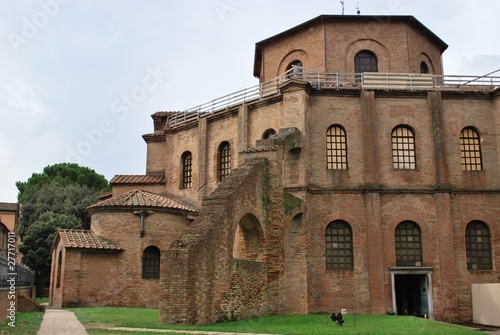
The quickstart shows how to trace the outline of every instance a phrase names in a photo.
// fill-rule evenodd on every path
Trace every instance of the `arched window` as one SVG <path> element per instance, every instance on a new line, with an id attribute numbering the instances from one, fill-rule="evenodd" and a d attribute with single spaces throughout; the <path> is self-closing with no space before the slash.
<path id="1" fill-rule="evenodd" d="M 303 76 L 303 65 L 301 61 L 300 60 L 296 60 L 290 63 L 289 63 L 286 69 L 287 74 L 286 78 L 288 79 L 293 78 L 297 78 L 301 79 Z"/>
<path id="2" fill-rule="evenodd" d="M 422 266 L 423 262 L 422 257 L 422 245 L 421 234 L 419 226 L 413 222 L 409 221 L 402 221 L 397 227 L 395 232 L 396 262 L 397 266 L 404 267 L 417 267 Z"/>
<path id="3" fill-rule="evenodd" d="M 8 257 L 8 235 L 9 231 L 5 225 L 0 221 L 0 256 L 2 256 L 6 258 Z"/>
<path id="4" fill-rule="evenodd" d="M 227 142 L 222 142 L 219 147 L 218 153 L 219 157 L 219 167 L 218 171 L 219 171 L 218 177 L 219 181 L 223 181 L 230 173 L 231 169 L 231 148 L 229 143 Z"/>
<path id="5" fill-rule="evenodd" d="M 420 65 L 420 73 L 423 74 L 428 74 L 430 73 L 429 68 L 426 62 L 422 61 Z"/>
<path id="6" fill-rule="evenodd" d="M 326 229 L 325 240 L 326 269 L 353 269 L 353 244 L 352 231 L 350 225 L 346 222 L 342 220 L 331 221 Z"/>
<path id="7" fill-rule="evenodd" d="M 192 186 L 192 154 L 189 152 L 184 152 L 181 157 L 181 188 L 184 189 L 191 188 Z"/>
<path id="8" fill-rule="evenodd" d="M 399 126 L 393 129 L 391 138 L 392 142 L 392 146 L 393 166 L 394 169 L 416 169 L 416 157 L 415 138 L 414 134 L 412 130 L 405 126 Z"/>
<path id="9" fill-rule="evenodd" d="M 276 131 L 274 129 L 270 128 L 265 131 L 264 132 L 262 136 L 262 139 L 267 139 L 272 136 L 276 134 Z"/>
<path id="10" fill-rule="evenodd" d="M 491 239 L 489 227 L 484 222 L 478 221 L 471 221 L 466 228 L 466 246 L 467 268 L 469 270 L 492 270 L 492 256 Z"/>
<path id="11" fill-rule="evenodd" d="M 155 246 L 149 246 L 143 251 L 142 268 L 142 279 L 159 279 L 160 275 L 160 250 Z"/>
<path id="12" fill-rule="evenodd" d="M 372 52 L 368 50 L 362 50 L 356 54 L 354 61 L 355 69 L 355 73 L 372 72 L 378 72 L 378 61 L 376 55 Z"/>
<path id="13" fill-rule="evenodd" d="M 343 127 L 339 125 L 334 125 L 328 128 L 326 136 L 327 160 L 327 169 L 348 169 L 347 152 L 347 140 L 346 133 Z"/>
<path id="14" fill-rule="evenodd" d="M 61 284 L 62 266 L 62 252 L 61 249 L 58 255 L 57 266 L 56 287 L 56 288 L 60 288 Z"/>
<path id="15" fill-rule="evenodd" d="M 461 131 L 460 136 L 461 158 L 462 165 L 462 169 L 468 171 L 475 171 L 482 170 L 482 160 L 480 138 L 479 134 L 474 128 L 470 127 L 466 127 Z"/>

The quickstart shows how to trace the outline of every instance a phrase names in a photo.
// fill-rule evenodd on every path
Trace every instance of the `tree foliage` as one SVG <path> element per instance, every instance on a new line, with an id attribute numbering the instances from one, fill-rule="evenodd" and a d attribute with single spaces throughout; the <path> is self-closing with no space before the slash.
<path id="1" fill-rule="evenodd" d="M 74 215 L 61 214 L 57 214 L 51 211 L 47 211 L 41 215 L 38 219 L 27 228 L 22 243 L 18 248 L 23 255 L 23 263 L 35 271 L 38 276 L 45 277 L 50 275 L 51 261 L 51 256 L 50 249 L 52 245 L 58 229 L 82 229 L 82 225 L 81 220 Z"/>
<path id="2" fill-rule="evenodd" d="M 21 241 L 19 249 L 23 255 L 23 263 L 27 265 L 36 271 L 38 281 L 43 281 L 50 276 L 51 255 L 50 251 L 57 229 L 90 229 L 90 218 L 85 208 L 96 202 L 100 191 L 109 190 L 109 184 L 105 178 L 91 169 L 72 163 L 61 163 L 45 167 L 42 173 L 34 173 L 26 182 L 17 182 L 16 185 L 19 191 L 18 198 L 20 206 L 20 219 L 18 231 Z"/>
<path id="3" fill-rule="evenodd" d="M 25 182 L 17 182 L 16 186 L 18 189 L 18 201 L 22 202 L 23 198 L 32 192 L 36 191 L 40 186 L 48 184 L 59 184 L 64 186 L 72 184 L 77 184 L 81 186 L 85 186 L 97 192 L 105 190 L 109 190 L 109 185 L 105 177 L 95 172 L 94 170 L 87 167 L 80 166 L 75 163 L 59 163 L 57 164 L 48 166 L 44 168 L 42 173 L 33 173 L 31 177 Z"/>
<path id="4" fill-rule="evenodd" d="M 23 198 L 21 202 L 21 210 L 20 223 L 18 231 L 19 235 L 22 239 L 30 226 L 35 222 L 41 219 L 42 215 L 47 212 L 70 215 L 76 217 L 81 223 L 81 228 L 85 229 L 89 229 L 90 225 L 90 218 L 85 208 L 98 201 L 98 194 L 93 189 L 75 184 L 69 184 L 65 186 L 60 184 L 44 184 L 31 189 Z"/>

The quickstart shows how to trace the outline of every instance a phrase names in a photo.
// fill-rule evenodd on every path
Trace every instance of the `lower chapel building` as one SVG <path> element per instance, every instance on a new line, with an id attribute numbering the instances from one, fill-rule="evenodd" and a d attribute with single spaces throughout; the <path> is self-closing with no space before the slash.
<path id="1" fill-rule="evenodd" d="M 448 45 L 412 16 L 339 16 L 322 15 L 256 44 L 253 71 L 261 85 L 183 112 L 158 112 L 152 115 L 155 132 L 143 136 L 147 146 L 146 175 L 116 175 L 111 181 L 113 194 L 88 208 L 92 218 L 90 231 L 60 230 L 54 242 L 50 293 L 52 306 L 127 306 L 159 308 L 162 323 L 208 323 L 281 313 L 326 313 L 346 308 L 348 313 L 380 314 L 391 313 L 424 316 L 444 320 L 472 320 L 472 283 L 500 283 L 500 77 L 443 76 L 442 54 Z"/>

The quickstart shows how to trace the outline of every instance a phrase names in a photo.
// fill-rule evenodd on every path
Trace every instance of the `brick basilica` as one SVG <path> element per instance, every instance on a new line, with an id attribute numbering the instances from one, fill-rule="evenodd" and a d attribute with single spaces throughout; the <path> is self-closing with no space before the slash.
<path id="1" fill-rule="evenodd" d="M 261 84 L 182 112 L 157 112 L 152 115 L 154 132 L 142 136 L 147 145 L 146 175 L 117 175 L 110 181 L 113 193 L 88 208 L 92 218 L 90 231 L 60 229 L 54 242 L 50 294 L 51 306 L 122 306 L 159 308 L 161 323 L 201 324 L 283 313 L 327 313 L 345 308 L 349 314 L 407 314 L 449 321 L 472 320 L 472 283 L 500 283 L 500 77 L 487 76 L 456 76 L 443 74 L 442 54 L 449 46 L 412 16 L 354 16 L 322 15 L 256 44 L 253 72 Z"/>

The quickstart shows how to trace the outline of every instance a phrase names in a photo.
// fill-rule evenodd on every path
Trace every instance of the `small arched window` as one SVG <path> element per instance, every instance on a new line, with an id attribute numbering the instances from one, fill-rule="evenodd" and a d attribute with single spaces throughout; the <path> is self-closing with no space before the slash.
<path id="1" fill-rule="evenodd" d="M 219 181 L 223 181 L 230 173 L 231 169 L 231 148 L 229 143 L 227 142 L 222 142 L 219 147 L 218 153 L 219 157 L 219 161 L 218 163 L 219 167 L 218 171 L 219 171 L 218 177 Z"/>
<path id="2" fill-rule="evenodd" d="M 295 78 L 301 79 L 303 76 L 303 64 L 300 60 L 296 60 L 288 64 L 286 68 L 286 74 L 287 72 L 286 79 Z"/>
<path id="3" fill-rule="evenodd" d="M 159 279 L 160 275 L 160 250 L 155 246 L 148 246 L 145 250 L 144 248 L 142 263 L 142 279 Z"/>
<path id="4" fill-rule="evenodd" d="M 429 68 L 426 62 L 424 61 L 422 61 L 420 65 L 420 73 L 423 74 L 428 74 L 430 73 Z"/>
<path id="5" fill-rule="evenodd" d="M 398 126 L 393 129 L 391 137 L 392 145 L 393 167 L 395 169 L 416 169 L 416 155 L 415 140 L 415 136 L 412 130 L 406 126 Z"/>
<path id="6" fill-rule="evenodd" d="M 397 266 L 404 267 L 419 267 L 423 265 L 422 254 L 422 245 L 421 234 L 419 226 L 413 222 L 409 221 L 402 221 L 397 227 L 395 231 L 396 260 Z"/>
<path id="7" fill-rule="evenodd" d="M 184 189 L 191 188 L 192 186 L 192 156 L 191 152 L 187 151 L 182 154 L 181 159 L 181 188 Z"/>
<path id="8" fill-rule="evenodd" d="M 354 61 L 355 69 L 355 73 L 372 72 L 378 72 L 378 61 L 376 55 L 372 52 L 368 50 L 362 50 L 356 54 Z"/>
<path id="9" fill-rule="evenodd" d="M 326 136 L 326 146 L 327 150 L 326 154 L 327 158 L 327 169 L 348 169 L 347 152 L 347 138 L 346 133 L 343 127 L 339 125 L 334 125 L 328 128 Z"/>
<path id="10" fill-rule="evenodd" d="M 326 269 L 353 269 L 353 240 L 351 227 L 348 223 L 342 220 L 334 220 L 327 226 L 325 234 L 325 239 Z"/>
<path id="11" fill-rule="evenodd" d="M 462 169 L 468 171 L 475 171 L 482 170 L 482 161 L 480 137 L 478 132 L 474 128 L 470 127 L 466 127 L 461 131 L 460 136 L 461 158 Z"/>
<path id="12" fill-rule="evenodd" d="M 267 139 L 272 136 L 276 134 L 276 131 L 274 129 L 270 128 L 265 131 L 264 132 L 262 136 L 262 139 Z"/>
<path id="13" fill-rule="evenodd" d="M 492 270 L 492 256 L 491 237 L 489 227 L 484 222 L 478 221 L 471 221 L 466 228 L 466 246 L 467 268 L 469 270 Z"/>

